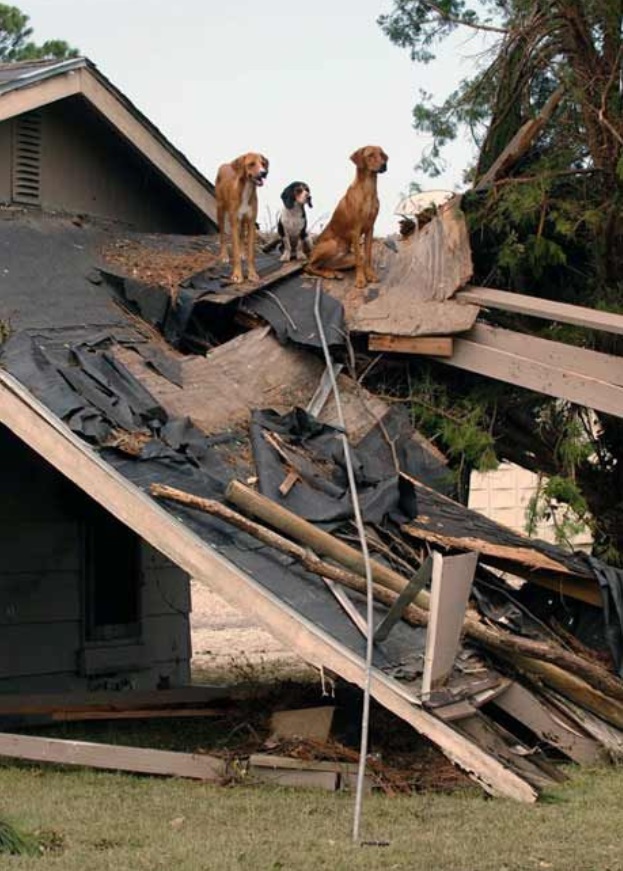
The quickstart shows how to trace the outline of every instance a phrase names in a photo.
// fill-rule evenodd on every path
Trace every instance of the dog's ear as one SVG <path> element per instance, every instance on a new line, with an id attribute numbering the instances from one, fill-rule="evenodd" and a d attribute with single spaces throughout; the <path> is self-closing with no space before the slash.
<path id="1" fill-rule="evenodd" d="M 281 194 L 281 198 L 284 204 L 285 208 L 289 210 L 293 208 L 295 204 L 295 185 L 296 184 L 292 183 L 283 190 Z"/>
<path id="2" fill-rule="evenodd" d="M 365 147 L 361 147 L 354 152 L 350 157 L 351 160 L 357 167 L 362 169 L 365 168 L 365 153 Z"/>
<path id="3" fill-rule="evenodd" d="M 245 164 L 245 159 L 246 155 L 241 155 L 235 159 L 231 164 L 232 168 L 234 169 L 236 173 L 241 174 L 244 172 Z"/>

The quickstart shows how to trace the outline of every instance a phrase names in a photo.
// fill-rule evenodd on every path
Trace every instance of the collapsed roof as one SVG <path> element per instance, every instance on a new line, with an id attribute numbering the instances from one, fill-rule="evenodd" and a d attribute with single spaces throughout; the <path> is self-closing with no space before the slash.
<path id="1" fill-rule="evenodd" d="M 313 286 L 295 265 L 283 267 L 271 256 L 260 257 L 261 287 L 231 288 L 216 261 L 213 238 L 120 235 L 113 228 L 9 210 L 1 216 L 4 248 L 0 315 L 7 338 L 2 347 L 0 421 L 128 526 L 236 607 L 248 611 L 310 663 L 362 686 L 365 678 L 365 641 L 354 612 L 363 614 L 363 598 L 356 592 L 340 604 L 328 582 L 287 554 L 217 516 L 149 495 L 155 483 L 221 504 L 232 480 L 258 484 L 259 491 L 294 514 L 350 541 L 352 508 L 345 481 L 334 400 L 321 390 L 324 372 L 312 310 Z M 433 547 L 447 553 L 474 551 L 481 555 L 474 593 L 484 627 L 497 627 L 492 638 L 472 627 L 443 688 L 424 699 L 422 689 L 427 633 L 423 616 L 414 604 L 376 646 L 371 690 L 376 699 L 423 733 L 490 792 L 530 802 L 557 775 L 544 757 L 526 747 L 481 708 L 494 702 L 510 713 L 537 707 L 542 725 L 529 724 L 543 742 L 572 758 L 594 759 L 604 745 L 610 752 L 623 746 L 615 726 L 623 727 L 623 701 L 583 682 L 569 689 L 550 663 L 543 674 L 518 640 L 548 646 L 554 636 L 527 613 L 492 569 L 499 568 L 598 605 L 606 568 L 593 569 L 584 558 L 511 532 L 453 502 L 444 460 L 437 450 L 411 429 L 406 413 L 370 394 L 344 372 L 340 377 L 348 435 L 355 449 L 360 494 L 375 556 L 406 586 Z M 362 311 L 373 299 L 353 301 L 354 289 L 346 283 L 323 296 L 323 319 L 333 347 L 342 347 L 347 330 L 343 311 Z M 490 646 L 508 635 L 520 645 L 516 658 Z M 534 676 L 550 687 L 536 698 Z M 387 615 L 388 605 L 376 604 L 378 622 Z M 553 652 L 569 653 L 556 638 Z M 607 670 L 596 666 L 598 683 Z"/>

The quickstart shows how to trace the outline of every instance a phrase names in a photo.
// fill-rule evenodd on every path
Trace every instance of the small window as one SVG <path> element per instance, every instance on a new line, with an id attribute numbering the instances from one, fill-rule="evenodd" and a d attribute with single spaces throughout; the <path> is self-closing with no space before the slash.
<path id="1" fill-rule="evenodd" d="M 84 555 L 86 620 L 85 625 L 85 641 L 90 642 L 113 641 L 119 639 L 137 638 L 140 634 L 140 602 L 141 560 L 140 539 L 127 527 L 107 512 L 95 504 L 91 504 L 85 516 L 85 551 Z"/>
<path id="2" fill-rule="evenodd" d="M 17 117 L 13 124 L 12 184 L 12 198 L 14 202 L 36 205 L 40 205 L 41 161 L 41 141 L 42 121 L 40 112 L 31 112 Z"/>

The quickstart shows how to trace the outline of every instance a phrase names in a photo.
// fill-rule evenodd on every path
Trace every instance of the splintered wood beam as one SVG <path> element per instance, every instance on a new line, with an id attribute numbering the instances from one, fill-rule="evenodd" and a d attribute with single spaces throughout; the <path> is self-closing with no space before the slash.
<path id="1" fill-rule="evenodd" d="M 565 92 L 565 88 L 561 85 L 550 96 L 539 113 L 534 117 L 525 122 L 514 135 L 485 174 L 478 180 L 474 187 L 474 191 L 480 191 L 492 185 L 497 179 L 506 175 L 528 150 L 536 138 L 551 118 Z"/>
<path id="2" fill-rule="evenodd" d="M 555 301 L 532 296 L 485 287 L 468 286 L 463 290 L 457 293 L 454 299 L 461 303 L 503 310 L 552 321 L 623 335 L 623 315 Z"/>
<path id="3" fill-rule="evenodd" d="M 594 764 L 600 759 L 601 751 L 599 743 L 588 735 L 582 728 L 569 717 L 547 704 L 543 695 L 539 697 L 517 682 L 512 682 L 504 692 L 495 698 L 492 703 L 523 724 L 542 740 L 558 749 L 578 764 Z"/>
<path id="4" fill-rule="evenodd" d="M 147 774 L 183 777 L 214 782 L 220 782 L 226 773 L 226 762 L 222 759 L 202 754 L 192 754 L 142 748 L 49 738 L 6 733 L 0 733 L 0 756 L 23 759 L 33 761 L 82 766 Z"/>
<path id="5" fill-rule="evenodd" d="M 428 355 L 444 357 L 451 357 L 453 352 L 453 337 L 435 336 L 420 336 L 416 337 L 381 334 L 370 334 L 368 338 L 368 350 L 396 353 L 420 355 Z"/>

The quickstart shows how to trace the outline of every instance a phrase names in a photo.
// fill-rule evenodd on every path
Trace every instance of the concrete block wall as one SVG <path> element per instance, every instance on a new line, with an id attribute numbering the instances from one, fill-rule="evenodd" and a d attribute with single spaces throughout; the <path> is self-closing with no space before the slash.
<path id="1" fill-rule="evenodd" d="M 536 474 L 517 465 L 503 462 L 496 470 L 484 473 L 471 472 L 469 507 L 481 513 L 491 519 L 521 533 L 526 533 L 527 509 L 530 501 L 537 491 L 538 478 Z M 540 521 L 534 536 L 555 544 L 555 530 L 553 521 Z M 586 530 L 573 539 L 574 546 L 579 549 L 590 550 L 592 542 L 589 530 Z"/>

